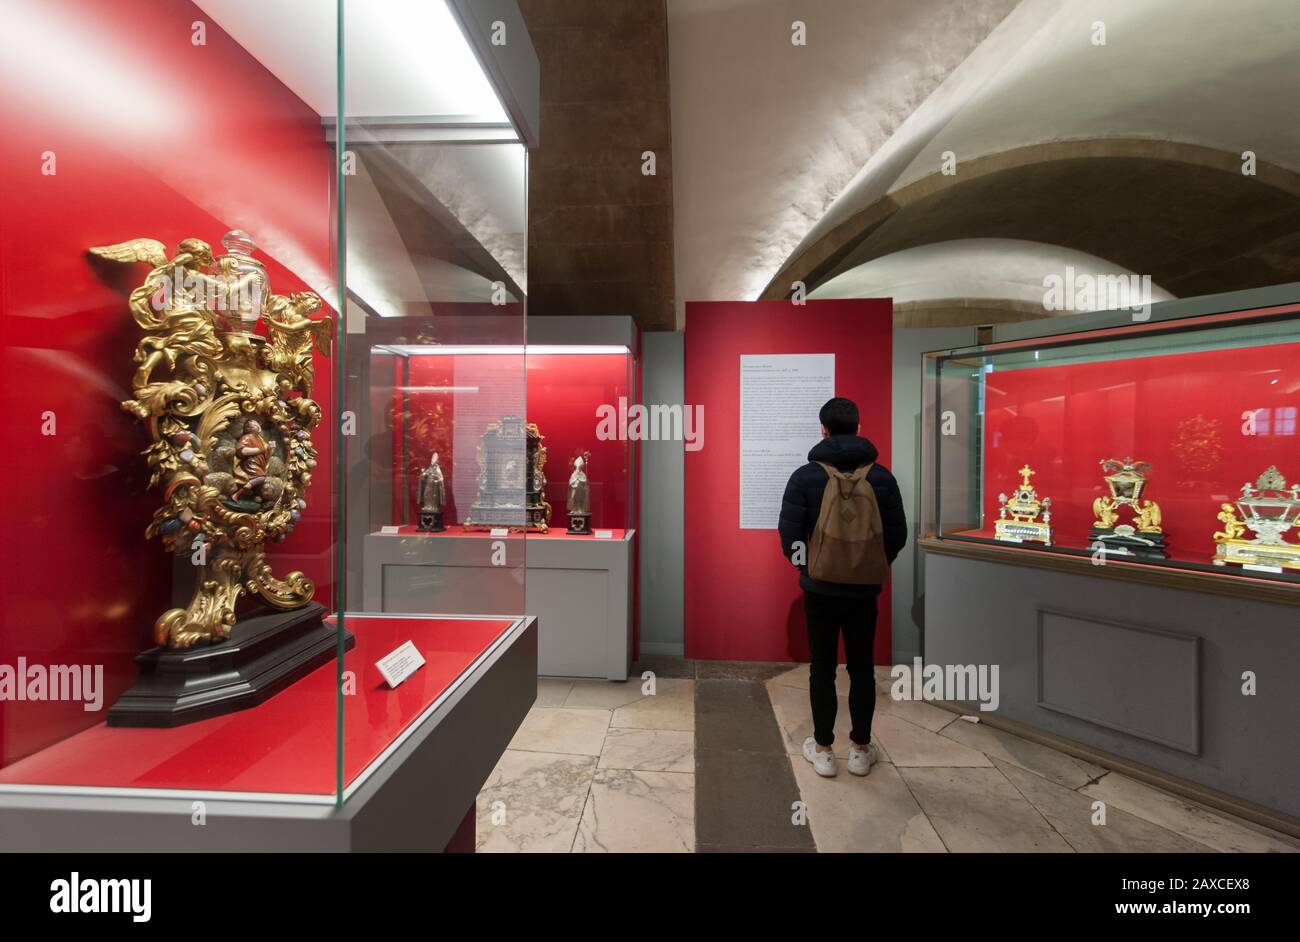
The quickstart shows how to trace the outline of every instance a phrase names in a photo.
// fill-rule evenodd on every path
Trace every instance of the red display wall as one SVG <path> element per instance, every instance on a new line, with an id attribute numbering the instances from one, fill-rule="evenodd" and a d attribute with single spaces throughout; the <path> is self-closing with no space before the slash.
<path id="1" fill-rule="evenodd" d="M 394 436 L 394 521 L 414 520 L 419 471 L 426 466 L 432 450 L 438 451 L 451 500 L 443 520 L 449 525 L 460 523 L 473 497 L 477 469 L 474 446 L 486 423 L 468 418 L 464 398 L 458 411 L 456 390 L 476 389 L 483 378 L 500 369 L 515 374 L 522 359 L 526 363 L 526 416 L 541 429 L 548 452 L 546 497 L 553 509 L 552 526 L 567 527 L 567 482 L 572 457 L 584 451 L 590 452 L 589 479 L 593 528 L 625 529 L 633 525 L 629 496 L 632 457 L 629 441 L 598 440 L 596 408 L 604 403 L 617 407 L 620 398 L 632 400 L 630 355 L 624 354 L 549 353 L 521 356 L 466 354 L 396 357 L 393 365 L 396 409 L 406 411 L 409 473 L 401 475 L 403 443 L 400 435 Z M 502 380 L 523 395 L 525 390 L 517 375 Z M 488 411 L 499 419 L 501 399 L 496 398 Z"/>
<path id="2" fill-rule="evenodd" d="M 0 491 L 6 498 L 4 537 L 0 542 L 0 664 L 104 664 L 105 708 L 137 677 L 132 657 L 148 644 L 153 620 L 173 603 L 172 560 L 143 533 L 161 497 L 145 489 L 147 430 L 118 407 L 128 397 L 134 346 L 140 334 L 127 309 L 127 294 L 147 275 L 147 266 L 106 263 L 88 257 L 87 248 L 148 235 L 174 249 L 179 239 L 195 235 L 215 245 L 227 229 L 241 227 L 254 236 L 276 292 L 328 289 L 330 267 L 330 194 L 333 158 L 318 117 L 194 5 L 184 0 L 41 0 L 0 29 L 0 123 L 0 366 Z M 317 361 L 315 397 L 327 411 L 316 441 L 323 454 L 301 525 L 273 555 L 278 569 L 301 568 L 317 581 L 319 599 L 331 602 L 332 450 L 331 361 Z M 104 719 L 74 702 L 0 702 L 0 764 L 6 764 Z M 193 46 L 191 23 L 206 21 L 206 46 Z M 47 414 L 53 414 L 55 434 L 43 434 Z"/>
<path id="3" fill-rule="evenodd" d="M 888 299 L 816 300 L 797 307 L 789 302 L 688 302 L 686 306 L 685 393 L 687 404 L 704 406 L 705 447 L 685 454 L 685 654 L 691 658 L 781 661 L 809 659 L 798 572 L 783 558 L 774 518 L 771 531 L 739 529 L 739 363 L 742 354 L 796 354 L 835 353 L 836 394 L 855 400 L 861 413 L 861 434 L 878 446 L 881 465 L 891 463 L 892 305 Z M 877 663 L 890 663 L 892 650 L 889 587 L 880 595 L 875 650 Z"/>
<path id="4" fill-rule="evenodd" d="M 999 510 L 998 493 L 1011 494 L 1026 463 L 1037 472 L 1031 479 L 1040 497 L 1050 497 L 1055 543 L 1087 548 L 1093 499 L 1109 493 L 1098 461 L 1131 456 L 1152 465 L 1143 496 L 1159 503 L 1170 557 L 1208 564 L 1215 550 L 1211 535 L 1223 526 L 1216 518 L 1221 504 L 1239 498 L 1243 483 L 1254 482 L 1267 467 L 1275 464 L 1289 481 L 1300 480 L 1300 439 L 1297 435 L 1297 409 L 1300 405 L 1300 344 L 1293 343 L 1001 371 L 986 374 L 984 504 L 985 535 L 990 536 Z M 1132 522 L 1123 510 L 1120 522 Z"/>

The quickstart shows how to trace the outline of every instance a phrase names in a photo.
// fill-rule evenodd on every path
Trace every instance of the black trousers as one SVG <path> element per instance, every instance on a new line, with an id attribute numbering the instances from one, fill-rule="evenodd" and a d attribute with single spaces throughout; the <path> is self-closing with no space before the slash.
<path id="1" fill-rule="evenodd" d="M 804 592 L 804 604 L 811 657 L 809 690 L 816 743 L 822 746 L 831 746 L 834 741 L 834 728 L 838 703 L 835 681 L 838 658 L 838 641 L 842 630 L 850 684 L 849 704 L 852 726 L 850 737 L 853 742 L 864 747 L 869 743 L 875 700 L 875 680 L 873 662 L 873 648 L 877 614 L 878 595 L 862 598 L 845 598 Z"/>

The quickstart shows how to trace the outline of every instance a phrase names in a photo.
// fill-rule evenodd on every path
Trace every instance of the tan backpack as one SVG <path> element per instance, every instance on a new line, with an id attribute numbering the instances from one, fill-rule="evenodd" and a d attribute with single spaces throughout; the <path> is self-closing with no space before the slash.
<path id="1" fill-rule="evenodd" d="M 874 490 L 866 477 L 874 463 L 866 464 L 848 475 L 823 462 L 816 462 L 827 472 L 828 478 L 819 513 L 810 542 L 807 571 L 811 578 L 821 581 L 854 585 L 885 584 L 889 576 L 889 567 L 884 548 L 882 523 Z"/>

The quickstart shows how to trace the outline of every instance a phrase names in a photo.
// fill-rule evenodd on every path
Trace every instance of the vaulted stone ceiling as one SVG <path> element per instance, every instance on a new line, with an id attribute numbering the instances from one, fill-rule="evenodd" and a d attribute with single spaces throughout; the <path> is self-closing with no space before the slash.
<path id="1" fill-rule="evenodd" d="M 879 286 L 891 260 L 920 246 L 970 239 L 1025 239 L 1058 248 L 1040 255 L 1037 277 L 1058 271 L 1061 253 L 1075 251 L 1103 258 L 1110 270 L 1139 272 L 1178 297 L 1300 281 L 1300 136 L 1295 90 L 1300 38 L 1300 6 L 1289 0 L 1245 0 L 1228 6 L 1209 0 L 1025 0 L 868 161 L 767 284 L 760 297 L 784 297 L 799 280 L 818 296 L 841 296 L 866 282 Z M 1005 318 L 1029 315 L 1008 302 Z M 972 273 L 972 294 L 986 293 Z"/>
<path id="2" fill-rule="evenodd" d="M 754 299 L 851 180 L 1016 6 L 1015 0 L 680 0 L 669 0 L 672 76 L 678 320 L 685 300 Z M 805 26 L 806 46 L 791 42 L 796 21 Z"/>

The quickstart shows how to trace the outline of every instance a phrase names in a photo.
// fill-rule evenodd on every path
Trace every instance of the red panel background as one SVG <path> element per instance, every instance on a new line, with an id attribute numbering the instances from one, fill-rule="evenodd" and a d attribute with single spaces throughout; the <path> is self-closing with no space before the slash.
<path id="1" fill-rule="evenodd" d="M 691 658 L 755 660 L 808 660 L 808 651 L 798 576 L 781 553 L 776 530 L 739 529 L 739 359 L 742 354 L 835 353 L 836 394 L 855 400 L 861 412 L 862 434 L 880 449 L 880 464 L 890 465 L 892 386 L 892 305 L 888 299 L 816 300 L 797 307 L 789 302 L 687 302 L 685 348 L 685 393 L 687 404 L 704 406 L 704 448 L 685 454 L 685 653 Z M 887 586 L 880 598 L 875 650 L 878 664 L 891 661 L 890 595 Z"/>
<path id="2" fill-rule="evenodd" d="M 1280 435 L 1275 410 L 1300 406 L 1300 344 L 1296 343 L 993 372 L 987 375 L 984 518 L 990 529 L 998 514 L 998 493 L 1010 493 L 1020 479 L 1018 469 L 1027 462 L 1037 472 L 1031 480 L 1041 497 L 1051 497 L 1055 543 L 1087 548 L 1093 499 L 1108 492 L 1098 461 L 1131 456 L 1152 464 L 1144 496 L 1160 504 L 1169 556 L 1188 561 L 1209 562 L 1214 550 L 1211 534 L 1222 526 L 1216 518 L 1221 503 L 1236 500 L 1245 482 L 1253 482 L 1268 466 L 1276 464 L 1289 481 L 1300 479 L 1300 442 L 1293 419 L 1289 435 Z M 1243 412 L 1260 410 L 1256 435 L 1243 434 Z"/>
<path id="3" fill-rule="evenodd" d="M 333 156 L 316 115 L 190 2 L 44 0 L 23 11 L 24 29 L 42 24 L 41 54 L 49 69 L 15 83 L 6 68 L 0 101 L 0 355 L 0 454 L 0 492 L 7 496 L 5 535 L 0 550 L 0 663 L 104 664 L 107 706 L 137 675 L 131 658 L 146 645 L 154 618 L 171 604 L 171 562 L 157 542 L 142 537 L 160 496 L 146 490 L 145 429 L 118 408 L 127 397 L 137 330 L 127 309 L 127 295 L 148 269 L 90 260 L 86 248 L 146 235 L 174 246 L 182 237 L 197 236 L 216 245 L 226 229 L 243 227 L 259 242 L 274 291 L 323 290 L 330 270 L 330 193 Z M 319 599 L 332 598 L 332 361 L 316 363 L 316 397 L 327 413 L 317 439 L 323 459 L 307 495 L 309 509 L 293 536 L 274 551 L 278 569 L 301 568 L 317 581 Z M 0 702 L 0 764 L 8 763 L 103 719 L 76 703 Z M 20 62 L 15 23 L 0 32 L 0 58 Z M 191 45 L 191 23 L 207 22 L 207 45 Z M 57 435 L 41 435 L 42 412 L 57 415 Z M 57 174 L 40 173 L 45 150 L 55 153 Z"/>
<path id="4" fill-rule="evenodd" d="M 528 421 L 538 423 L 548 450 L 546 498 L 553 506 L 552 525 L 567 527 L 567 483 L 570 459 L 583 450 L 592 453 L 589 472 L 593 528 L 625 529 L 631 526 L 628 502 L 631 450 L 627 441 L 599 441 L 596 436 L 596 406 L 606 403 L 616 406 L 621 396 L 636 402 L 629 389 L 630 366 L 627 354 L 530 354 L 526 357 Z M 459 384 L 458 375 L 479 375 L 484 367 L 503 358 L 489 354 L 416 355 L 409 358 L 409 384 L 417 391 L 396 393 L 399 410 L 403 401 L 409 412 L 409 444 L 413 468 L 406 481 L 407 519 L 414 520 L 418 471 L 426 465 L 432 448 L 437 448 L 445 477 L 476 468 L 474 451 L 455 453 L 452 431 L 456 420 L 453 393 L 418 390 L 422 387 L 449 388 Z M 452 505 L 443 520 L 449 525 L 459 523 L 466 508 Z M 402 442 L 399 435 L 394 440 L 394 469 L 400 469 Z M 395 470 L 393 494 L 402 494 L 400 473 Z M 397 362 L 394 386 L 402 386 L 402 363 Z"/>

